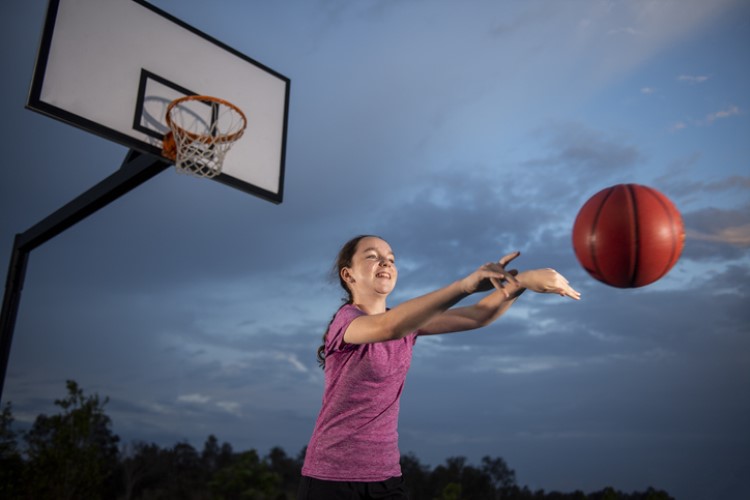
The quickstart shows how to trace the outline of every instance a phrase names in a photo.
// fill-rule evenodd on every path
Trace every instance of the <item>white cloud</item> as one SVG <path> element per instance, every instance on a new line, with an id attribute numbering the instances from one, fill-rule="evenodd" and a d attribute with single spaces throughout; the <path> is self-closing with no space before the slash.
<path id="1" fill-rule="evenodd" d="M 239 403 L 230 401 L 220 401 L 216 403 L 218 407 L 233 415 L 241 416 L 240 410 L 241 406 Z"/>
<path id="2" fill-rule="evenodd" d="M 678 76 L 677 80 L 682 82 L 686 82 L 692 84 L 700 84 L 705 82 L 711 78 L 706 75 L 687 75 L 683 74 L 683 75 Z"/>
<path id="3" fill-rule="evenodd" d="M 671 125 L 669 129 L 672 132 L 676 132 L 683 129 L 687 128 L 687 124 L 686 123 L 682 121 L 678 121 Z"/>
<path id="4" fill-rule="evenodd" d="M 473 370 L 480 371 L 493 371 L 504 374 L 513 375 L 519 375 L 547 371 L 576 366 L 577 362 L 558 357 L 550 356 L 527 357 L 513 356 L 485 356 L 478 358 Z"/>
<path id="5" fill-rule="evenodd" d="M 302 363 L 296 355 L 292 354 L 280 353 L 276 353 L 274 357 L 276 359 L 287 363 L 296 370 L 303 373 L 308 373 L 309 371 L 307 367 Z"/>
<path id="6" fill-rule="evenodd" d="M 178 396 L 177 401 L 182 403 L 203 404 L 208 403 L 211 399 L 210 397 L 197 393 L 182 395 Z"/>
<path id="7" fill-rule="evenodd" d="M 718 111 L 710 114 L 706 116 L 706 122 L 710 124 L 719 119 L 727 118 L 733 116 L 740 114 L 740 108 L 734 104 L 725 110 Z"/>
<path id="8" fill-rule="evenodd" d="M 627 34 L 625 35 L 636 36 L 644 34 L 633 27 L 625 27 L 623 28 L 618 28 L 609 30 L 607 34 L 610 35 Z"/>
<path id="9" fill-rule="evenodd" d="M 686 236 L 691 239 L 724 243 L 741 247 L 750 247 L 750 224 L 741 226 L 720 228 L 714 233 L 710 234 L 694 230 L 688 229 Z"/>
<path id="10" fill-rule="evenodd" d="M 689 127 L 687 126 L 702 126 L 711 125 L 718 120 L 724 119 L 739 115 L 741 114 L 741 110 L 737 105 L 733 105 L 725 109 L 707 114 L 704 119 L 700 120 L 692 119 L 685 121 L 679 121 L 672 124 L 669 128 L 669 132 L 675 132 Z"/>

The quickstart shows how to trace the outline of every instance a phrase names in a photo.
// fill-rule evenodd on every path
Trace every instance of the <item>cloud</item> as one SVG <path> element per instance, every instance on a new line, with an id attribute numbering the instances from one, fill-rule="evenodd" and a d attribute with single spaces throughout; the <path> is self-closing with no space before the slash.
<path id="1" fill-rule="evenodd" d="M 731 105 L 723 110 L 721 110 L 707 114 L 703 119 L 690 119 L 678 121 L 672 124 L 669 128 L 669 132 L 677 132 L 692 126 L 696 127 L 713 125 L 718 120 L 729 118 L 733 116 L 737 116 L 741 114 L 741 109 L 735 105 Z"/>
<path id="2" fill-rule="evenodd" d="M 548 127 L 542 134 L 547 136 L 549 147 L 553 152 L 549 157 L 526 161 L 526 166 L 554 166 L 563 170 L 574 169 L 578 171 L 617 170 L 635 165 L 643 157 L 638 149 L 604 133 L 577 123 L 566 123 Z"/>
<path id="3" fill-rule="evenodd" d="M 607 33 L 609 36 L 623 34 L 632 36 L 636 36 L 643 35 L 643 32 L 640 31 L 633 27 L 625 27 L 621 28 L 610 29 Z"/>
<path id="4" fill-rule="evenodd" d="M 674 123 L 669 127 L 669 132 L 676 132 L 684 129 L 688 127 L 687 123 L 683 121 L 679 121 Z"/>
<path id="5" fill-rule="evenodd" d="M 704 83 L 710 79 L 710 77 L 706 75 L 684 75 L 684 74 L 677 77 L 677 80 L 681 82 L 686 82 L 692 84 L 699 84 Z"/>
<path id="6" fill-rule="evenodd" d="M 670 193 L 683 198 L 689 201 L 699 198 L 715 200 L 715 196 L 709 197 L 705 195 L 725 194 L 728 196 L 732 194 L 747 195 L 750 191 L 750 176 L 732 175 L 722 178 L 705 180 L 696 178 L 692 176 L 680 175 L 688 169 L 700 169 L 699 162 L 702 155 L 695 153 L 686 158 L 677 160 L 669 168 L 664 175 L 657 177 L 656 180 L 659 184 L 668 185 Z"/>
<path id="7" fill-rule="evenodd" d="M 211 401 L 210 397 L 198 393 L 189 394 L 181 395 L 177 397 L 177 401 L 182 403 L 201 404 L 205 404 Z"/>
<path id="8" fill-rule="evenodd" d="M 735 190 L 744 190 L 750 193 L 750 177 L 746 176 L 734 175 L 715 181 L 702 183 L 703 185 L 703 189 L 709 192 L 720 192 L 732 189 Z"/>
<path id="9" fill-rule="evenodd" d="M 750 248 L 750 224 L 742 226 L 718 228 L 712 233 L 703 233 L 698 231 L 688 230 L 687 237 L 698 240 L 721 243 L 731 245 Z"/>
<path id="10" fill-rule="evenodd" d="M 303 373 L 309 373 L 309 368 L 299 360 L 298 356 L 294 354 L 290 354 L 282 352 L 274 353 L 274 358 L 284 362 L 288 364 L 292 368 L 297 371 Z"/>
<path id="11" fill-rule="evenodd" d="M 724 110 L 718 111 L 710 114 L 706 116 L 705 121 L 710 124 L 719 119 L 730 118 L 728 117 L 739 115 L 740 113 L 740 107 L 733 105 Z"/>
<path id="12" fill-rule="evenodd" d="M 531 184 L 523 187 L 532 191 L 534 186 L 542 186 L 550 191 L 554 190 L 574 196 L 576 200 L 571 200 L 576 207 L 603 185 L 628 176 L 646 159 L 644 152 L 636 145 L 626 140 L 586 126 L 579 123 L 559 123 L 535 132 L 536 142 L 543 142 L 534 146 L 537 151 L 536 156 L 522 162 L 522 167 L 530 170 L 529 180 Z M 540 198 L 550 193 L 540 193 Z"/>
<path id="13" fill-rule="evenodd" d="M 485 356 L 478 356 L 472 367 L 473 370 L 478 372 L 485 371 L 490 371 L 510 375 L 519 375 L 566 368 L 571 368 L 580 365 L 579 361 L 569 358 L 563 358 L 551 356 L 531 356 L 527 357 L 509 356 Z"/>
<path id="14" fill-rule="evenodd" d="M 242 416 L 240 410 L 241 406 L 238 402 L 224 401 L 220 401 L 215 404 L 219 407 L 227 412 L 227 413 L 238 416 Z"/>
<path id="15" fill-rule="evenodd" d="M 642 87 L 640 90 L 641 93 L 645 95 L 649 95 L 653 94 L 657 92 L 655 88 L 651 87 Z"/>
<path id="16" fill-rule="evenodd" d="M 744 209 L 726 210 L 712 207 L 685 214 L 684 216 L 687 227 L 687 237 L 694 240 L 732 246 L 740 248 L 750 248 L 750 206 L 745 205 Z"/>
<path id="17" fill-rule="evenodd" d="M 750 256 L 750 204 L 743 207 L 736 209 L 722 209 L 714 207 L 706 208 L 683 214 L 687 237 L 684 257 L 697 260 L 737 259 Z"/>

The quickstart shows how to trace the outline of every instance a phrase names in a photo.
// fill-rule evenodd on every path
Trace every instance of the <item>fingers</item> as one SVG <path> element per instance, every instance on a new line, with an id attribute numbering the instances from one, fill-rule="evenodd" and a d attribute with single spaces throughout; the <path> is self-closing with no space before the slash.
<path id="1" fill-rule="evenodd" d="M 549 269 L 554 272 L 561 285 L 554 291 L 563 297 L 567 296 L 575 300 L 580 300 L 581 296 L 581 293 L 572 288 L 567 280 L 560 274 L 556 271 Z"/>
<path id="2" fill-rule="evenodd" d="M 500 291 L 504 294 L 506 298 L 509 297 L 509 293 L 505 288 L 501 281 L 499 279 L 495 278 L 490 278 L 490 281 L 495 288 L 496 290 Z"/>
<path id="3" fill-rule="evenodd" d="M 501 258 L 498 262 L 501 266 L 505 267 L 506 266 L 513 260 L 519 256 L 520 256 L 520 251 L 514 251 L 514 252 L 507 254 Z"/>
<path id="4" fill-rule="evenodd" d="M 573 287 L 568 286 L 565 295 L 575 300 L 580 300 L 581 296 L 581 293 L 572 288 Z"/>
<path id="5" fill-rule="evenodd" d="M 580 300 L 581 296 L 580 292 L 579 292 L 575 290 L 571 287 L 567 286 L 561 289 L 560 288 L 559 294 L 564 297 L 566 296 L 571 298 L 575 300 Z"/>
<path id="6" fill-rule="evenodd" d="M 517 270 L 514 274 L 514 270 L 507 270 L 502 263 L 499 262 L 495 263 L 486 263 L 487 268 L 494 272 L 500 274 L 497 278 L 502 286 L 502 282 L 507 280 L 507 281 L 512 283 L 518 286 L 518 282 L 515 276 L 517 274 Z"/>
<path id="7" fill-rule="evenodd" d="M 485 291 L 489 290 L 493 287 L 497 290 L 502 292 L 506 297 L 510 297 L 510 293 L 506 288 L 505 284 L 510 281 L 517 282 L 513 271 L 506 270 L 499 262 L 487 262 L 477 270 L 477 276 L 480 281 L 484 281 L 485 285 L 478 284 L 475 291 Z"/>
<path id="8" fill-rule="evenodd" d="M 567 279 L 555 270 L 550 268 L 542 268 L 523 272 L 519 275 L 522 286 L 529 290 L 539 293 L 548 294 L 554 293 L 564 297 L 568 297 L 575 300 L 580 300 L 581 296 L 580 292 L 571 287 Z"/>
<path id="9" fill-rule="evenodd" d="M 497 262 L 503 269 L 506 275 L 505 279 L 517 285 L 518 282 L 515 276 L 518 272 L 509 271 L 505 271 L 505 267 L 512 261 L 520 255 L 520 251 L 515 251 L 504 256 Z"/>

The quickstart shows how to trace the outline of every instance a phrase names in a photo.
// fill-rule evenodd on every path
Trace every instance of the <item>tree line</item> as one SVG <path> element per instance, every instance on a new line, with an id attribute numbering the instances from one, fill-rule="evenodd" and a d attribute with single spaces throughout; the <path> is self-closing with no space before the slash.
<path id="1" fill-rule="evenodd" d="M 214 435 L 208 436 L 200 452 L 187 442 L 180 442 L 171 447 L 161 447 L 153 443 L 139 442 L 121 445 L 119 437 L 113 433 L 111 420 L 103 410 L 109 398 L 102 399 L 96 394 L 87 397 L 75 381 L 66 381 L 67 396 L 54 402 L 60 411 L 53 415 L 38 415 L 30 429 L 23 432 L 14 430 L 11 403 L 4 405 L 0 419 L 0 499 L 74 499 L 153 500 L 157 499 L 214 500 L 295 500 L 305 449 L 295 456 L 290 456 L 280 447 L 274 447 L 263 457 L 255 450 L 236 452 L 228 442 L 220 443 Z M 609 487 L 593 493 L 532 490 L 517 484 L 515 473 L 502 458 L 483 457 L 479 466 L 469 464 L 464 457 L 453 457 L 433 468 L 422 464 L 414 454 L 406 454 L 401 461 L 402 469 L 412 500 L 494 500 L 498 499 L 531 500 L 674 500 L 667 492 L 651 488 L 643 492 L 624 493 Z"/>

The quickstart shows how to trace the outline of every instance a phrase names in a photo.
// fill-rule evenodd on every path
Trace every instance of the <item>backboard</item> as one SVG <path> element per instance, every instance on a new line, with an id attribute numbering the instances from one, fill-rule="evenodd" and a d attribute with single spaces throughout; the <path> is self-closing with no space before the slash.
<path id="1" fill-rule="evenodd" d="M 233 102 L 247 115 L 247 128 L 244 135 L 232 148 L 225 160 L 222 173 L 215 180 L 276 203 L 282 203 L 290 80 L 284 76 L 143 0 L 50 0 L 27 106 L 31 109 L 94 133 L 134 150 L 160 156 L 163 135 L 168 130 L 164 119 L 167 106 L 173 99 L 187 95 L 209 95 Z"/>

